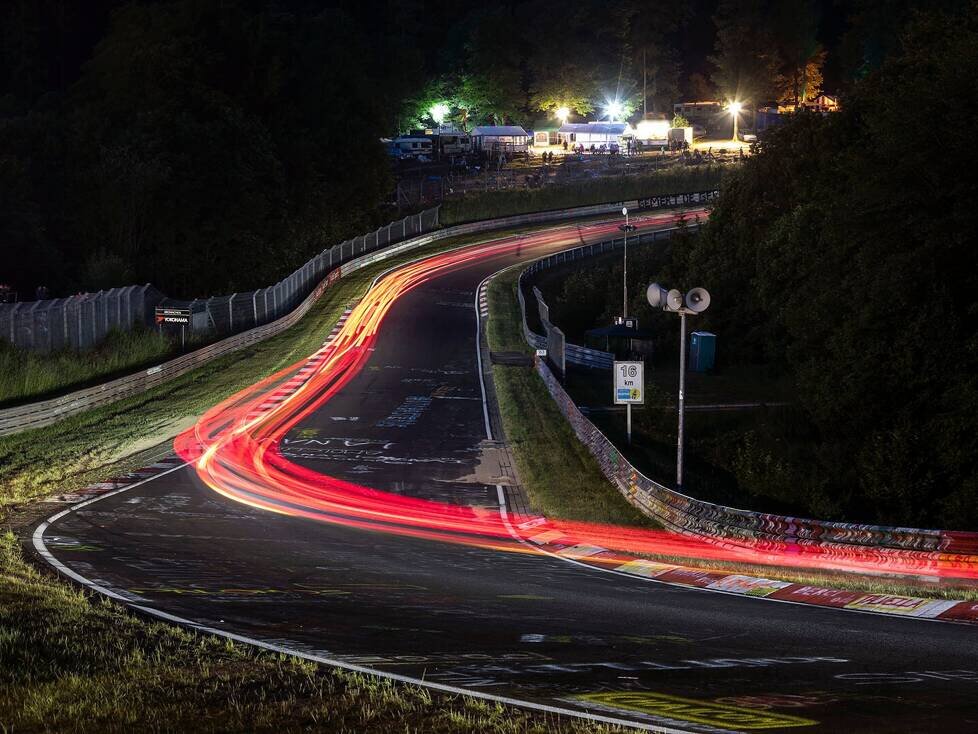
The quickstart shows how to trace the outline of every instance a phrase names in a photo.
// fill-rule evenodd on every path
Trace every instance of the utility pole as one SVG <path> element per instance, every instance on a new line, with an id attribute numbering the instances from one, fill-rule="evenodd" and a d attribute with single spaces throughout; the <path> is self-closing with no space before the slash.
<path id="1" fill-rule="evenodd" d="M 643 48 L 643 120 L 647 119 L 647 66 L 646 62 L 647 54 L 647 49 Z"/>
<path id="2" fill-rule="evenodd" d="M 686 310 L 680 310 L 681 329 L 680 352 L 680 363 L 678 409 L 677 469 L 677 487 L 681 489 L 683 485 L 684 441 L 684 410 L 686 363 Z"/>
<path id="3" fill-rule="evenodd" d="M 622 315 L 623 319 L 627 317 L 627 242 L 628 232 L 636 230 L 635 226 L 629 224 L 629 215 L 627 207 L 622 207 L 622 213 L 625 217 L 625 224 L 618 227 L 624 232 L 624 247 L 623 270 L 623 311 Z"/>
<path id="4" fill-rule="evenodd" d="M 704 312 L 709 307 L 711 299 L 709 293 L 704 289 L 699 287 L 691 289 L 685 296 L 676 289 L 668 290 L 657 283 L 651 283 L 647 290 L 647 298 L 652 307 L 679 314 L 681 323 L 678 409 L 678 421 L 676 485 L 679 490 L 683 488 L 684 454 L 684 417 L 686 361 L 686 317 Z"/>

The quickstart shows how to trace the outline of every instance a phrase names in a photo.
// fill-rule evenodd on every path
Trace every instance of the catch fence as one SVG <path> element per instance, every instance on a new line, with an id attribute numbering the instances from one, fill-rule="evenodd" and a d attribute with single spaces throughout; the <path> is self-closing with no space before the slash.
<path id="1" fill-rule="evenodd" d="M 66 349 L 85 349 L 96 345 L 113 329 L 127 331 L 139 325 L 153 327 L 156 306 L 191 310 L 190 334 L 229 335 L 270 323 L 295 309 L 328 272 L 341 264 L 396 243 L 439 229 L 439 209 L 435 207 L 391 223 L 372 232 L 346 241 L 322 251 L 277 283 L 257 290 L 190 300 L 170 298 L 151 285 L 134 285 L 57 299 L 0 305 L 0 338 L 24 349 L 46 353 Z"/>
<path id="2" fill-rule="evenodd" d="M 567 363 L 598 369 L 612 369 L 615 357 L 613 353 L 565 342 L 564 333 L 549 320 L 549 309 L 538 289 L 533 289 L 545 335 L 536 334 L 530 327 L 526 317 L 527 312 L 524 291 L 524 280 L 543 270 L 581 259 L 623 249 L 625 238 L 617 238 L 562 251 L 535 261 L 520 273 L 517 290 L 523 321 L 524 337 L 533 349 L 548 349 L 548 363 L 562 375 Z M 646 245 L 671 238 L 679 228 L 671 228 L 632 235 L 628 240 L 630 247 Z M 695 221 L 686 225 L 686 230 L 691 232 L 698 230 L 699 224 Z"/>
<path id="3" fill-rule="evenodd" d="M 921 569 L 932 568 L 949 554 L 978 555 L 978 533 L 824 521 L 762 513 L 719 505 L 687 496 L 649 478 L 634 466 L 621 452 L 580 410 L 546 360 L 536 359 L 536 368 L 559 409 L 579 439 L 596 459 L 603 473 L 631 504 L 672 530 L 708 539 L 720 545 L 735 548 L 749 547 L 754 550 L 781 549 L 785 543 L 814 547 L 824 559 L 843 560 L 852 557 L 852 546 L 877 549 L 881 564 L 885 564 L 887 552 L 910 553 Z M 533 332 L 528 325 L 523 286 L 524 277 L 554 265 L 608 252 L 623 246 L 623 239 L 616 239 L 563 251 L 537 261 L 521 272 L 518 290 L 524 335 L 529 345 L 535 349 L 546 348 L 547 338 Z M 629 244 L 654 242 L 675 233 L 675 228 L 629 238 Z M 586 363 L 575 358 L 574 345 L 567 344 L 565 352 L 567 362 Z"/>

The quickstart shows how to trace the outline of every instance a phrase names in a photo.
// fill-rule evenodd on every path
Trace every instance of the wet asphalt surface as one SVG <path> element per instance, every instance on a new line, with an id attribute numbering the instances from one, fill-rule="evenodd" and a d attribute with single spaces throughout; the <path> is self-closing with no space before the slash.
<path id="1" fill-rule="evenodd" d="M 617 576 L 541 555 L 503 552 L 354 529 L 269 513 L 230 501 L 205 487 L 187 466 L 66 515 L 46 530 L 47 548 L 69 569 L 140 604 L 208 626 L 337 660 L 448 685 L 686 731 L 978 732 L 978 631 L 975 627 L 847 612 L 724 595 Z M 497 508 L 495 481 L 501 473 L 487 447 L 476 356 L 475 287 L 491 272 L 546 251 L 530 248 L 518 255 L 498 256 L 433 280 L 397 301 L 383 327 L 368 366 L 334 399 L 291 432 L 281 451 L 293 461 L 330 475 L 408 496 Z M 576 232 L 547 251 L 578 245 Z"/>

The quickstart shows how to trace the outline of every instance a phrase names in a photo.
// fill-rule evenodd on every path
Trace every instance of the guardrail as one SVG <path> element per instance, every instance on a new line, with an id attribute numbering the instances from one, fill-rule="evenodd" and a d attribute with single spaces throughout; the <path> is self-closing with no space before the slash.
<path id="1" fill-rule="evenodd" d="M 604 474 L 631 504 L 673 530 L 726 543 L 749 539 L 757 547 L 758 541 L 782 544 L 818 545 L 824 549 L 841 548 L 835 555 L 845 557 L 845 545 L 918 552 L 921 565 L 934 563 L 943 554 L 978 555 L 978 533 L 823 521 L 762 513 L 723 506 L 689 497 L 651 479 L 638 470 L 598 428 L 583 414 L 543 360 L 536 360 L 536 368 L 552 397 L 579 439 L 596 459 Z M 537 348 L 546 339 L 531 331 L 526 320 L 525 300 L 522 294 L 522 277 L 555 264 L 609 251 L 609 241 L 562 252 L 535 262 L 520 274 L 518 289 L 525 338 L 531 347 Z M 567 359 L 571 360 L 571 345 L 567 345 Z M 676 230 L 660 230 L 670 235 Z"/>
<path id="2" fill-rule="evenodd" d="M 770 540 L 782 543 L 847 545 L 941 554 L 955 553 L 969 555 L 978 554 L 978 533 L 832 522 L 760 513 L 713 504 L 681 494 L 647 477 L 630 463 L 604 434 L 584 416 L 547 366 L 538 359 L 537 370 L 558 406 L 579 439 L 597 460 L 603 472 L 630 503 L 674 530 L 699 536 L 724 539 Z"/>
<path id="3" fill-rule="evenodd" d="M 523 292 L 524 278 L 548 268 L 622 248 L 624 244 L 624 238 L 617 238 L 562 251 L 538 260 L 522 271 L 519 277 L 517 290 L 522 316 L 524 336 L 528 344 L 535 349 L 546 349 L 550 340 L 549 320 L 540 319 L 548 333 L 545 337 L 530 330 L 526 317 L 526 304 Z M 582 366 L 598 369 L 613 369 L 614 354 L 570 343 L 565 343 L 563 353 L 565 361 Z M 632 246 L 648 244 L 670 238 L 679 228 L 670 228 L 634 235 L 628 239 Z M 696 231 L 699 225 L 695 221 L 686 225 L 686 231 Z M 541 295 L 537 293 L 538 302 L 546 308 Z"/>
<path id="4" fill-rule="evenodd" d="M 121 287 L 59 299 L 7 304 L 0 304 L 0 337 L 21 348 L 42 352 L 89 348 L 100 342 L 111 329 L 129 330 L 136 324 L 153 325 L 155 306 L 190 309 L 190 331 L 203 331 L 219 334 L 231 334 L 272 322 L 293 310 L 328 272 L 338 265 L 360 255 L 386 247 L 392 243 L 439 228 L 439 211 L 436 207 L 391 223 L 366 235 L 356 237 L 324 250 L 308 260 L 303 265 L 274 285 L 252 291 L 188 300 L 170 298 L 151 285 Z"/>
<path id="5" fill-rule="evenodd" d="M 49 425 L 70 416 L 144 392 L 217 358 L 279 333 L 298 321 L 335 280 L 368 265 L 443 239 L 477 233 L 526 225 L 579 218 L 614 212 L 624 204 L 617 202 L 607 204 L 500 218 L 448 227 L 364 254 L 330 270 L 304 299 L 290 312 L 273 321 L 250 329 L 146 370 L 55 398 L 0 410 L 0 436 Z M 679 197 L 700 196 L 700 194 L 686 194 Z M 370 249 L 364 239 L 362 249 Z M 637 207 L 639 202 L 625 202 Z M 706 192 L 703 196 L 713 196 L 712 192 Z"/>

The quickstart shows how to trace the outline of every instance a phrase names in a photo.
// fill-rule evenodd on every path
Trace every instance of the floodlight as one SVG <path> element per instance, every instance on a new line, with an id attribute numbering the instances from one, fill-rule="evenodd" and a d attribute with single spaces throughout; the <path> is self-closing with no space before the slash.
<path id="1" fill-rule="evenodd" d="M 446 103 L 435 103 L 429 110 L 430 115 L 436 124 L 441 125 L 450 112 L 450 109 Z"/>

